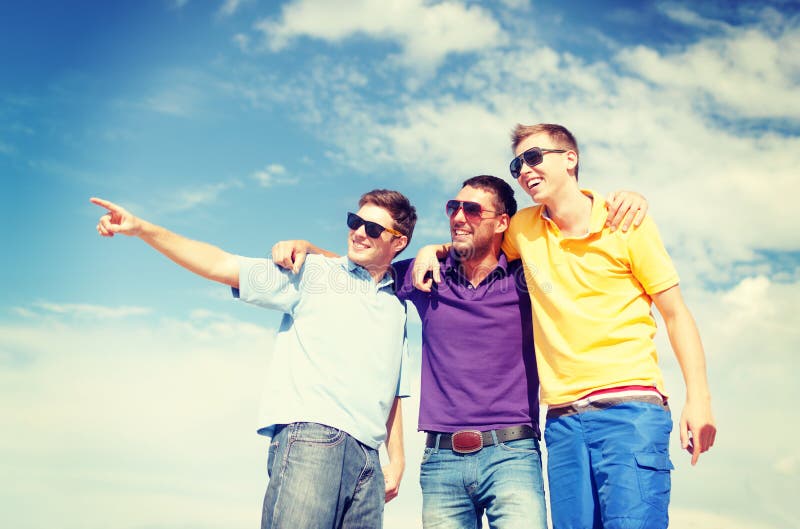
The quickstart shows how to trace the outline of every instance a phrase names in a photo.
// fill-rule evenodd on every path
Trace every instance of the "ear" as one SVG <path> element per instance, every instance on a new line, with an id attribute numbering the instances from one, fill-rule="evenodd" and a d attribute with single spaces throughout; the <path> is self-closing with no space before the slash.
<path id="1" fill-rule="evenodd" d="M 505 232 L 508 228 L 510 223 L 510 216 L 506 213 L 504 213 L 497 218 L 497 225 L 494 231 L 496 233 L 501 233 Z"/>
<path id="2" fill-rule="evenodd" d="M 578 154 L 574 151 L 570 150 L 566 153 L 567 167 L 568 171 L 573 172 L 575 168 L 578 164 Z"/>
<path id="3" fill-rule="evenodd" d="M 402 251 L 406 247 L 408 243 L 408 237 L 404 235 L 399 237 L 395 237 L 392 241 L 392 249 L 396 255 Z"/>

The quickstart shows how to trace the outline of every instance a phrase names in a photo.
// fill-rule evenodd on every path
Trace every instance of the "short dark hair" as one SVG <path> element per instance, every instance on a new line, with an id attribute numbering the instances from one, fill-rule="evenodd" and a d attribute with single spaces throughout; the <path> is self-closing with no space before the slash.
<path id="1" fill-rule="evenodd" d="M 416 210 L 407 197 L 397 191 L 384 189 L 376 189 L 363 194 L 359 201 L 359 208 L 366 204 L 373 204 L 388 211 L 393 220 L 394 224 L 393 228 L 405 235 L 410 243 L 417 218 Z"/>
<path id="2" fill-rule="evenodd" d="M 578 156 L 578 161 L 580 157 L 577 141 L 573 134 L 565 127 L 561 125 L 544 123 L 533 125 L 523 125 L 518 123 L 511 132 L 512 150 L 515 152 L 520 143 L 530 136 L 536 134 L 544 133 L 548 134 L 556 147 L 574 151 Z M 575 165 L 575 178 L 578 179 L 579 164 Z"/>
<path id="3" fill-rule="evenodd" d="M 462 188 L 468 186 L 486 191 L 494 194 L 495 207 L 499 214 L 506 213 L 511 217 L 517 212 L 517 203 L 514 197 L 514 190 L 505 180 L 491 175 L 479 175 L 469 178 L 463 182 Z"/>

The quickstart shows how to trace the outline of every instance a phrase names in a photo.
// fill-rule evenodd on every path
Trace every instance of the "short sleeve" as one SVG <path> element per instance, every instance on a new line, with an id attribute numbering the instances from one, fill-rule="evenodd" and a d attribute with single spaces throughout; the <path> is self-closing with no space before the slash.
<path id="1" fill-rule="evenodd" d="M 402 350 L 401 362 L 397 386 L 395 396 L 401 398 L 410 397 L 410 377 L 409 373 L 410 369 L 409 364 L 409 352 L 407 336 L 407 317 L 404 326 L 404 332 Z M 406 308 L 406 315 L 407 313 L 407 306 Z"/>
<path id="2" fill-rule="evenodd" d="M 278 310 L 290 314 L 300 300 L 301 290 L 300 286 L 305 268 L 297 274 L 276 265 L 271 259 L 239 257 L 239 289 L 232 288 L 232 295 L 248 303 L 267 308 Z"/>
<path id="3" fill-rule="evenodd" d="M 679 283 L 679 278 L 676 270 L 660 236 L 657 226 L 650 216 L 646 216 L 641 225 L 630 233 L 628 248 L 631 270 L 648 295 L 657 294 Z"/>

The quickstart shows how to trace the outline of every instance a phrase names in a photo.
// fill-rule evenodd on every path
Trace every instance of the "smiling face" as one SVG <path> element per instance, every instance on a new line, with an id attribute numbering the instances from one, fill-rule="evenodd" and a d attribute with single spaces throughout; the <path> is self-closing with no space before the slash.
<path id="1" fill-rule="evenodd" d="M 376 238 L 371 238 L 366 234 L 364 224 L 355 230 L 349 230 L 348 243 L 348 259 L 372 272 L 382 273 L 389 265 L 396 254 L 408 243 L 405 236 L 398 237 L 385 230 Z M 372 203 L 366 203 L 358 210 L 357 215 L 366 221 L 372 221 L 386 228 L 396 229 L 393 219 L 387 210 Z"/>
<path id="2" fill-rule="evenodd" d="M 461 201 L 477 202 L 482 208 L 482 218 L 468 217 L 461 207 L 450 219 L 451 237 L 453 248 L 464 260 L 479 259 L 498 248 L 502 238 L 502 234 L 508 226 L 508 215 L 503 214 L 502 206 L 496 203 L 494 194 L 485 190 L 465 185 L 454 199 Z"/>
<path id="3" fill-rule="evenodd" d="M 545 204 L 562 193 L 571 186 L 577 186 L 577 182 L 572 173 L 577 165 L 577 154 L 572 149 L 564 153 L 544 152 L 541 163 L 533 167 L 523 164 L 517 181 L 523 189 L 537 204 Z M 555 144 L 547 132 L 543 132 L 528 136 L 518 144 L 515 150 L 515 157 L 533 147 L 538 147 L 542 149 L 562 149 L 567 148 Z"/>

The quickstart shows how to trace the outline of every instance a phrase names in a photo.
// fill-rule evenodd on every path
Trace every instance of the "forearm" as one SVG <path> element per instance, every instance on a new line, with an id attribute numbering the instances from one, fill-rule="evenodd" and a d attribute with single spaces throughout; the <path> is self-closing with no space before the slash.
<path id="1" fill-rule="evenodd" d="M 687 401 L 693 401 L 710 400 L 710 393 L 707 378 L 705 355 L 698 329 L 694 320 L 689 310 L 685 308 L 665 317 L 665 321 L 671 345 L 682 372 L 686 387 Z"/>
<path id="2" fill-rule="evenodd" d="M 239 284 L 238 270 L 239 270 L 238 262 L 235 256 L 212 245 L 187 238 L 156 225 L 142 220 L 140 230 L 137 234 L 142 240 L 177 264 L 196 274 L 208 279 L 238 288 Z"/>
<path id="3" fill-rule="evenodd" d="M 707 381 L 705 355 L 697 326 L 688 308 L 683 301 L 678 285 L 654 295 L 653 300 L 664 320 L 671 345 L 682 372 L 686 384 L 687 400 L 711 399 Z"/>
<path id="4" fill-rule="evenodd" d="M 307 242 L 308 246 L 307 247 L 307 253 L 312 254 L 322 255 L 326 257 L 333 258 L 341 257 L 335 253 L 319 247 L 310 242 Z"/>
<path id="5" fill-rule="evenodd" d="M 451 241 L 450 242 L 437 245 L 430 245 L 435 249 L 436 253 L 436 257 L 439 259 L 443 259 L 447 257 L 452 245 Z"/>
<path id="6" fill-rule="evenodd" d="M 402 409 L 401 399 L 396 397 L 386 424 L 387 428 L 386 450 L 390 461 L 390 466 L 394 467 L 398 473 L 401 476 L 405 465 L 405 459 L 403 437 L 403 432 Z"/>

